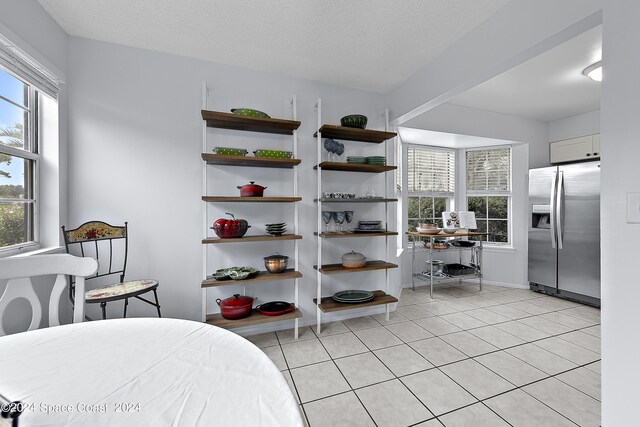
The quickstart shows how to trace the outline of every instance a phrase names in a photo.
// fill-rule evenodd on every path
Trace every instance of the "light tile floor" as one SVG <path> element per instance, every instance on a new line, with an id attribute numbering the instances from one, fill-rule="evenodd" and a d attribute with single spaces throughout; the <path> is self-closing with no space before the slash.
<path id="1" fill-rule="evenodd" d="M 436 289 L 433 301 L 429 300 L 428 287 L 403 290 L 397 310 L 387 323 L 383 314 L 324 324 L 319 337 L 311 327 L 300 328 L 300 340 L 294 341 L 292 330 L 247 337 L 270 357 L 282 372 L 300 403 L 300 408 L 309 426 L 425 426 L 429 427 L 534 426 L 600 426 L 600 311 L 594 308 L 546 296 L 526 290 L 486 285 L 479 292 L 477 284 L 461 284 Z"/>

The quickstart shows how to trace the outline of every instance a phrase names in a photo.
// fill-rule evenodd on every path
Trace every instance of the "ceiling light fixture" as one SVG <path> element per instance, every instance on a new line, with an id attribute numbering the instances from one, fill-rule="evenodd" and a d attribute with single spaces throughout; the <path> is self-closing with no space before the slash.
<path id="1" fill-rule="evenodd" d="M 589 66 L 582 71 L 582 75 L 583 74 L 593 80 L 598 82 L 602 81 L 602 61 L 599 61 Z"/>

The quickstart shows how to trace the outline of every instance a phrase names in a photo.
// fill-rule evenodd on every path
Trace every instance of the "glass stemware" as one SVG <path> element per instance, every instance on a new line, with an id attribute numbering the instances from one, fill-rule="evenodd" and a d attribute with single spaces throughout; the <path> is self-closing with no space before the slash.
<path id="1" fill-rule="evenodd" d="M 325 233 L 329 232 L 329 224 L 334 213 L 331 211 L 322 211 L 322 218 L 324 222 L 325 226 Z"/>
<path id="2" fill-rule="evenodd" d="M 345 149 L 344 144 L 340 143 L 337 143 L 337 148 L 335 152 L 337 155 L 338 156 L 337 161 L 341 161 L 340 156 L 344 153 Z"/>
<path id="3" fill-rule="evenodd" d="M 344 221 L 346 216 L 344 211 L 337 211 L 333 213 L 334 215 L 334 220 L 338 225 L 339 223 L 339 233 L 342 233 L 342 225 Z"/>
<path id="4" fill-rule="evenodd" d="M 351 232 L 350 223 L 351 223 L 353 219 L 354 211 L 346 211 L 344 212 L 346 221 L 348 225 L 347 226 L 347 232 L 349 233 Z"/>

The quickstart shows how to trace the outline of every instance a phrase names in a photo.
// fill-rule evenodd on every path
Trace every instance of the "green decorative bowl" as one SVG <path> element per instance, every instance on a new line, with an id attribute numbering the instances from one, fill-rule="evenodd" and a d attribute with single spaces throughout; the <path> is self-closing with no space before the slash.
<path id="1" fill-rule="evenodd" d="M 264 118 L 270 118 L 270 116 L 263 112 L 257 110 L 245 108 L 235 108 L 230 110 L 232 113 L 238 115 L 255 117 Z"/>
<path id="2" fill-rule="evenodd" d="M 222 272 L 217 272 L 213 274 L 210 277 L 218 281 L 223 281 L 231 279 L 229 278 L 231 277 L 227 274 Z"/>
<path id="3" fill-rule="evenodd" d="M 250 277 L 250 273 L 248 272 L 234 271 L 229 276 L 231 279 L 237 281 L 241 280 L 245 280 Z"/>
<path id="4" fill-rule="evenodd" d="M 340 121 L 342 126 L 346 127 L 359 128 L 365 129 L 367 124 L 368 119 L 365 115 L 353 114 L 355 115 L 350 115 L 343 117 Z"/>

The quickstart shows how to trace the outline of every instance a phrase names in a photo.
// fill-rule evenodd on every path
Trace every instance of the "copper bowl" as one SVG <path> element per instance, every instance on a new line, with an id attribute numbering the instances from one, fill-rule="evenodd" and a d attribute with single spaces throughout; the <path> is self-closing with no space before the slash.
<path id="1" fill-rule="evenodd" d="M 281 273 L 285 271 L 287 267 L 289 257 L 277 254 L 275 255 L 271 255 L 264 258 L 265 267 L 269 273 Z"/>

